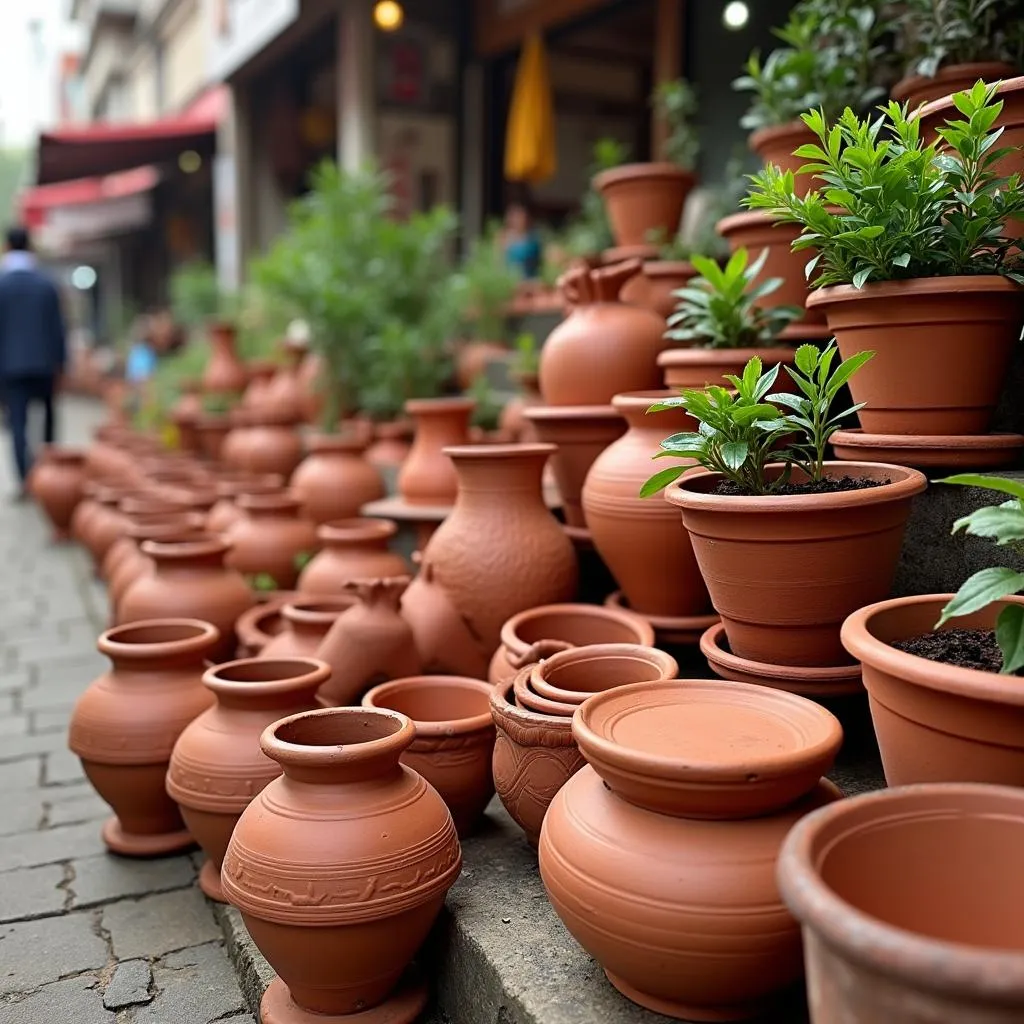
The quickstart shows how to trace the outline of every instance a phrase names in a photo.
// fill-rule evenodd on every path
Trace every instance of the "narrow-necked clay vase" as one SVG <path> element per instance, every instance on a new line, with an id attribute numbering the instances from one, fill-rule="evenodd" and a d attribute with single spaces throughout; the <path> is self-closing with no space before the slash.
<path id="1" fill-rule="evenodd" d="M 554 446 L 538 445 L 481 445 L 445 449 L 459 474 L 459 494 L 453 511 L 432 536 L 422 555 L 420 572 L 403 598 L 403 614 L 411 625 L 424 666 L 430 671 L 485 678 L 491 658 L 501 642 L 501 627 L 510 616 L 525 609 L 574 598 L 579 570 L 573 545 L 545 505 L 541 489 L 542 472 Z M 473 639 L 457 646 L 451 633 L 439 630 L 439 595 L 454 609 Z"/>
<path id="2" fill-rule="evenodd" d="M 424 987 L 398 987 L 401 976 L 427 936 L 461 867 L 461 851 L 452 818 L 438 792 L 399 760 L 415 739 L 413 723 L 400 714 L 375 709 L 339 708 L 298 714 L 270 725 L 261 738 L 263 752 L 280 764 L 284 776 L 270 782 L 241 815 L 223 860 L 222 881 L 225 897 L 239 909 L 251 937 L 278 975 L 261 1000 L 261 1019 L 267 1022 L 314 1020 L 320 1015 L 356 1015 L 390 1024 L 411 1024 L 424 1007 L 427 994 Z"/>
<path id="3" fill-rule="evenodd" d="M 320 523 L 357 517 L 363 505 L 384 497 L 385 491 L 382 479 L 377 469 L 367 461 L 364 455 L 367 445 L 365 438 L 339 435 L 318 435 L 309 440 L 310 453 L 295 472 L 291 482 L 290 491 L 301 503 L 305 517 Z"/>
<path id="4" fill-rule="evenodd" d="M 315 693 L 330 673 L 325 663 L 307 659 L 267 660 L 243 659 L 219 665 L 206 671 L 201 682 L 213 693 L 215 703 L 186 727 L 173 748 L 166 780 L 167 793 L 178 805 L 187 828 L 208 857 L 199 873 L 199 884 L 206 896 L 225 903 L 220 878 L 222 860 L 235 823 L 256 794 L 280 774 L 280 766 L 261 752 L 259 740 L 264 730 L 279 719 L 316 708 Z"/>
<path id="5" fill-rule="evenodd" d="M 32 495 L 50 520 L 56 540 L 68 539 L 72 515 L 83 495 L 82 489 L 85 479 L 85 456 L 83 452 L 48 445 L 42 457 L 32 469 L 31 480 Z"/>
<path id="6" fill-rule="evenodd" d="M 214 323 L 209 326 L 210 357 L 202 376 L 202 388 L 206 394 L 242 394 L 248 381 L 248 374 L 236 351 L 236 332 L 233 325 L 226 323 Z"/>
<path id="7" fill-rule="evenodd" d="M 322 524 L 318 529 L 317 534 L 321 549 L 302 571 L 297 584 L 298 591 L 305 594 L 338 594 L 345 584 L 353 580 L 408 575 L 410 569 L 401 555 L 388 549 L 389 541 L 397 534 L 397 526 L 392 520 L 382 519 L 356 518 Z"/>
<path id="8" fill-rule="evenodd" d="M 243 493 L 257 494 L 281 491 L 284 481 L 280 474 L 265 474 L 255 475 L 242 472 L 224 474 L 217 480 L 216 489 L 218 499 L 207 514 L 206 527 L 210 533 L 225 533 L 242 517 L 236 506 L 236 499 Z"/>
<path id="9" fill-rule="evenodd" d="M 325 637 L 340 615 L 356 605 L 358 599 L 353 595 L 343 593 L 338 595 L 305 597 L 297 594 L 281 606 L 280 612 L 283 628 L 261 648 L 258 657 L 273 659 L 314 657 Z"/>
<path id="10" fill-rule="evenodd" d="M 173 747 L 183 729 L 212 703 L 212 695 L 201 684 L 205 663 L 217 647 L 219 636 L 216 627 L 194 619 L 158 619 L 117 627 L 102 634 L 96 646 L 111 661 L 112 669 L 98 677 L 76 702 L 69 729 L 69 748 L 80 758 L 87 778 L 102 798 L 113 808 L 115 816 L 103 824 L 102 837 L 109 850 L 127 856 L 150 856 L 175 853 L 194 843 L 183 824 L 177 805 L 166 795 L 165 776 Z"/>
<path id="11" fill-rule="evenodd" d="M 315 553 L 318 546 L 315 523 L 302 515 L 300 502 L 289 494 L 278 492 L 259 494 L 241 494 L 235 503 L 243 516 L 229 528 L 226 536 L 232 546 L 226 563 L 248 577 L 269 577 L 273 582 L 273 589 L 293 590 L 305 560 Z"/>
<path id="12" fill-rule="evenodd" d="M 117 609 L 119 624 L 147 619 L 197 615 L 216 626 L 219 635 L 211 657 L 216 662 L 234 657 L 236 643 L 235 624 L 238 617 L 256 602 L 252 590 L 240 574 L 224 564 L 230 547 L 223 539 L 208 536 L 172 541 L 143 540 L 140 552 L 153 561 L 153 571 L 140 574 L 121 595 Z"/>
<path id="13" fill-rule="evenodd" d="M 468 444 L 469 438 L 469 422 L 476 405 L 475 400 L 467 398 L 412 399 L 406 403 L 405 410 L 415 423 L 415 434 L 411 450 L 398 475 L 397 484 L 399 494 L 407 504 L 426 506 L 448 506 L 454 503 L 458 488 L 458 480 L 450 459 L 444 453 L 445 447 Z"/>
<path id="14" fill-rule="evenodd" d="M 492 761 L 495 742 L 495 728 L 490 711 L 490 684 L 481 680 L 447 676 L 422 676 L 395 680 L 378 685 L 363 695 L 362 706 L 389 709 L 412 719 L 417 737 L 402 756 L 402 762 L 424 777 L 440 794 L 449 808 L 460 837 L 468 836 L 475 830 L 494 792 Z"/>

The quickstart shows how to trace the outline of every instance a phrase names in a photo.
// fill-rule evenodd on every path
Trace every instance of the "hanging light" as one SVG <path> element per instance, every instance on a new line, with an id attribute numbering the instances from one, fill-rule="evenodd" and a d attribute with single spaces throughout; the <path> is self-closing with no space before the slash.
<path id="1" fill-rule="evenodd" d="M 397 0 L 379 0 L 375 5 L 373 14 L 375 24 L 381 31 L 392 32 L 400 28 L 404 22 L 405 14 L 403 7 Z"/>
<path id="2" fill-rule="evenodd" d="M 725 27 L 731 30 L 739 30 L 743 28 L 748 24 L 750 15 L 749 5 L 741 0 L 731 0 L 731 2 L 727 3 L 723 11 L 723 23 Z"/>

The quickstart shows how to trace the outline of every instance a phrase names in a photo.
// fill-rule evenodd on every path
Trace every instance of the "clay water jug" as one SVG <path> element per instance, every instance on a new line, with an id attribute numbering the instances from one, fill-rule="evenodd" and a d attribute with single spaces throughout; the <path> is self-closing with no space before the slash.
<path id="1" fill-rule="evenodd" d="M 284 491 L 259 494 L 242 494 L 235 503 L 242 514 L 225 535 L 231 546 L 226 564 L 267 588 L 273 590 L 293 590 L 305 558 L 311 557 L 317 548 L 316 527 L 312 521 L 302 516 L 300 502 Z"/>

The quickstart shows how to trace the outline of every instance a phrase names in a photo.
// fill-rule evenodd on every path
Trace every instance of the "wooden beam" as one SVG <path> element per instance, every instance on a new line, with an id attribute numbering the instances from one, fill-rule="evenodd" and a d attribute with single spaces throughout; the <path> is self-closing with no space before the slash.
<path id="1" fill-rule="evenodd" d="M 682 74 L 682 40 L 686 0 L 657 0 L 657 19 L 656 23 L 653 79 L 655 88 L 662 83 L 677 79 Z M 652 145 L 654 159 L 663 159 L 668 128 L 652 107 Z"/>
<path id="2" fill-rule="evenodd" d="M 530 32 L 537 31 L 543 32 L 565 21 L 609 6 L 614 0 L 503 0 L 476 0 L 475 15 L 476 27 L 475 38 L 477 53 L 482 56 L 493 55 L 518 48 Z"/>

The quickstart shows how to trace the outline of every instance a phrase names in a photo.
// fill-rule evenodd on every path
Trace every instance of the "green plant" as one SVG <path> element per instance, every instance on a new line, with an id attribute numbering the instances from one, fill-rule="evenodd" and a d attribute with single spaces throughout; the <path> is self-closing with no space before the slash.
<path id="1" fill-rule="evenodd" d="M 1004 105 L 994 97 L 995 86 L 980 82 L 953 98 L 964 119 L 948 122 L 937 131 L 946 145 L 943 152 L 922 142 L 919 122 L 895 101 L 886 105 L 882 118 L 861 119 L 848 109 L 831 128 L 820 109 L 802 117 L 819 141 L 801 146 L 794 154 L 808 160 L 800 172 L 817 174 L 827 186 L 802 198 L 795 194 L 793 174 L 770 165 L 753 177 L 753 187 L 745 204 L 803 228 L 793 250 L 818 250 L 807 265 L 807 275 L 817 274 L 814 285 L 851 284 L 860 289 L 866 282 L 954 275 L 1002 274 L 1020 282 L 1021 258 L 1014 240 L 1003 234 L 1006 220 L 1024 215 L 1024 199 L 1018 175 L 1001 176 L 996 164 L 1009 150 L 997 146 L 1001 129 L 991 130 Z"/>
<path id="2" fill-rule="evenodd" d="M 467 397 L 473 398 L 476 403 L 472 416 L 472 424 L 486 431 L 493 431 L 498 428 L 503 407 L 502 402 L 485 375 L 480 375 L 472 383 L 465 393 Z"/>
<path id="3" fill-rule="evenodd" d="M 1009 499 L 998 505 L 980 508 L 954 522 L 953 533 L 963 530 L 967 534 L 994 540 L 998 546 L 1009 547 L 1019 555 L 1024 553 L 1024 484 L 1015 480 L 978 474 L 959 474 L 936 482 L 982 488 L 1008 495 Z M 990 567 L 979 571 L 966 580 L 944 608 L 935 629 L 954 618 L 974 613 L 994 602 L 1024 590 L 1024 573 L 1005 567 Z M 1024 606 L 1010 604 L 1001 611 L 996 620 L 995 636 L 1003 656 L 1002 674 L 1015 673 L 1024 666 Z"/>
<path id="4" fill-rule="evenodd" d="M 300 572 L 307 566 L 314 556 L 314 552 L 308 551 L 301 551 L 294 556 L 293 563 L 296 570 Z"/>
<path id="5" fill-rule="evenodd" d="M 535 334 L 529 332 L 522 332 L 517 336 L 515 344 L 515 353 L 510 370 L 520 375 L 534 375 L 538 371 L 540 355 Z"/>
<path id="6" fill-rule="evenodd" d="M 272 592 L 278 589 L 277 583 L 273 576 L 265 572 L 263 573 L 251 574 L 246 578 L 251 588 L 258 592 L 267 593 Z"/>
<path id="7" fill-rule="evenodd" d="M 611 247 L 614 243 L 603 200 L 593 185 L 594 178 L 602 172 L 620 166 L 630 158 L 629 148 L 615 139 L 606 137 L 598 140 L 595 144 L 587 174 L 588 185 L 582 197 L 579 214 L 567 226 L 565 238 L 565 250 L 572 256 L 582 257 L 601 252 Z"/>
<path id="8" fill-rule="evenodd" d="M 522 276 L 507 260 L 501 238 L 500 225 L 492 223 L 483 235 L 472 242 L 459 270 L 455 285 L 461 295 L 463 323 L 471 336 L 478 340 L 501 341 L 505 333 L 506 308 L 514 297 Z"/>
<path id="9" fill-rule="evenodd" d="M 761 307 L 758 301 L 777 290 L 783 282 L 780 278 L 769 278 L 754 284 L 768 257 L 768 249 L 764 250 L 753 264 L 748 264 L 748 251 L 740 247 L 722 268 L 710 258 L 694 254 L 690 260 L 699 274 L 674 294 L 679 301 L 675 312 L 669 317 L 666 337 L 674 341 L 689 342 L 703 348 L 746 348 L 765 347 L 774 344 L 783 330 L 803 314 L 803 310 L 793 306 Z"/>
<path id="10" fill-rule="evenodd" d="M 665 140 L 665 154 L 668 160 L 685 170 L 692 171 L 696 165 L 700 149 L 699 135 L 693 123 L 698 111 L 696 93 L 685 78 L 661 83 L 654 92 L 652 103 L 658 115 L 664 122 L 667 128 L 667 136 Z"/>
<path id="11" fill-rule="evenodd" d="M 171 309 L 176 321 L 191 330 L 217 320 L 234 321 L 238 311 L 237 297 L 220 289 L 216 269 L 209 262 L 198 260 L 179 265 L 172 273 L 169 282 Z"/>

